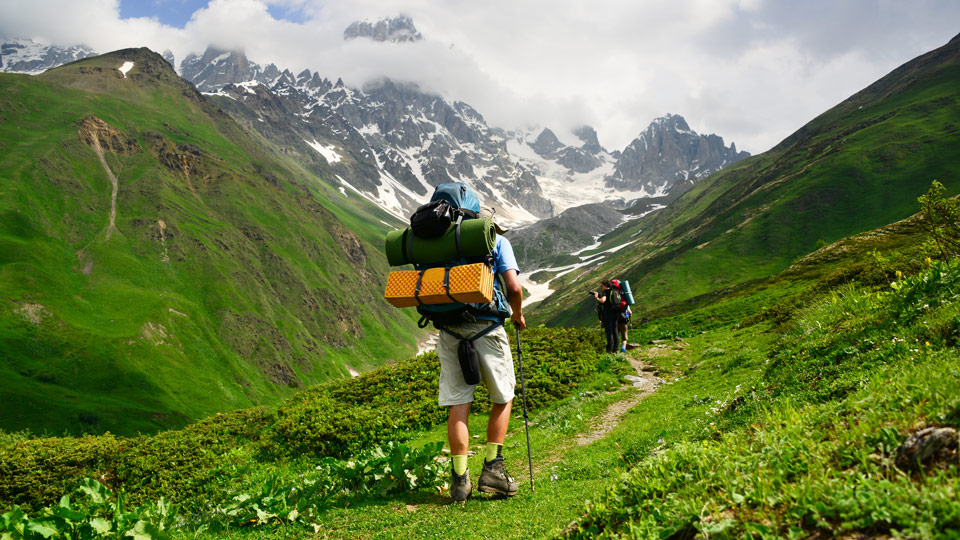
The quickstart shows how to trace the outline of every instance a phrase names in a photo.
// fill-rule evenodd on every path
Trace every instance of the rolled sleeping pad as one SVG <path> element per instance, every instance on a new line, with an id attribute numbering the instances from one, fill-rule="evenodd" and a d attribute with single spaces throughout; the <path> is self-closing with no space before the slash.
<path id="1" fill-rule="evenodd" d="M 628 305 L 634 305 L 635 301 L 631 290 L 628 281 L 625 280 L 621 282 L 621 288 L 625 294 Z"/>
<path id="2" fill-rule="evenodd" d="M 460 225 L 460 239 L 461 253 L 457 250 L 456 224 L 452 224 L 443 235 L 433 238 L 422 238 L 415 236 L 409 228 L 387 232 L 385 250 L 389 265 L 394 266 L 409 264 L 435 264 L 463 257 L 476 257 L 485 255 L 494 249 L 496 242 L 496 233 L 492 219 L 464 219 Z"/>

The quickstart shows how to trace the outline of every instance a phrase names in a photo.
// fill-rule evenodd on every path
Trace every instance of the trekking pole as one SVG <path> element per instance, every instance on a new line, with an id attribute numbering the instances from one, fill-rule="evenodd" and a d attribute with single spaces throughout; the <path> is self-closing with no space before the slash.
<path id="1" fill-rule="evenodd" d="M 528 419 L 527 406 L 525 395 L 525 388 L 522 361 L 522 352 L 520 340 L 520 332 L 519 328 L 515 328 L 516 332 L 516 336 L 519 368 L 520 372 L 523 409 L 523 415 L 525 426 L 526 436 L 528 451 L 528 459 L 530 475 L 531 492 L 535 491 L 534 486 L 531 449 L 530 440 Z"/>

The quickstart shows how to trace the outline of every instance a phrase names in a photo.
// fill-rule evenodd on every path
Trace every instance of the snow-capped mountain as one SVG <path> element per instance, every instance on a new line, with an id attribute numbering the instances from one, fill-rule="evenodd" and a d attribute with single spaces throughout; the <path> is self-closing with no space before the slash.
<path id="1" fill-rule="evenodd" d="M 282 72 L 273 64 L 263 66 L 249 61 L 242 51 L 228 51 L 211 47 L 201 56 L 190 54 L 181 63 L 178 71 L 182 77 L 193 83 L 202 92 L 212 92 L 228 84 L 250 82 L 255 81 L 270 86 L 278 84 L 283 77 L 287 78 L 289 83 L 297 80 L 290 71 L 286 70 Z"/>
<path id="2" fill-rule="evenodd" d="M 272 64 L 263 65 L 250 61 L 243 52 L 208 48 L 202 55 L 190 54 L 180 63 L 178 72 L 245 126 L 258 131 L 279 150 L 299 157 L 320 176 L 336 183 L 344 195 L 363 196 L 402 218 L 428 199 L 437 183 L 463 181 L 477 190 L 483 204 L 497 210 L 501 219 L 514 227 L 554 216 L 571 207 L 607 201 L 623 209 L 639 199 L 657 197 L 689 188 L 697 180 L 749 154 L 725 147 L 721 137 L 694 133 L 681 116 L 671 115 L 656 120 L 622 151 L 602 148 L 596 131 L 588 125 L 559 136 L 546 126 L 511 132 L 487 124 L 481 114 L 468 105 L 423 92 L 414 84 L 383 80 L 367 83 L 362 89 L 348 87 L 340 80 L 333 82 L 308 69 L 296 74 Z M 4 71 L 37 72 L 95 53 L 84 46 L 64 49 L 23 41 L 5 40 L 2 59 Z M 402 16 L 373 23 L 362 21 L 349 25 L 343 39 L 367 39 L 397 43 L 422 40 L 411 19 Z M 166 50 L 163 57 L 173 66 L 174 56 Z"/>
<path id="3" fill-rule="evenodd" d="M 738 152 L 734 143 L 726 147 L 722 138 L 716 135 L 701 135 L 691 130 L 682 116 L 668 114 L 653 121 L 622 153 L 614 166 L 614 171 L 606 180 L 606 185 L 623 190 L 641 190 L 653 196 L 665 195 L 678 182 L 691 184 L 739 160 L 749 156 L 748 152 Z"/>
<path id="4" fill-rule="evenodd" d="M 397 17 L 381 19 L 375 22 L 363 21 L 357 21 L 348 26 L 343 35 L 345 40 L 360 38 L 366 38 L 381 42 L 403 43 L 419 41 L 423 39 L 421 34 L 416 28 L 411 18 L 402 15 Z"/>
<path id="5" fill-rule="evenodd" d="M 507 134 L 502 130 L 489 127 L 479 113 L 465 103 L 448 101 L 421 91 L 414 85 L 381 80 L 359 89 L 349 88 L 339 80 L 333 84 L 307 71 L 295 77 L 282 74 L 270 83 L 248 82 L 228 84 L 206 94 L 212 99 L 220 100 L 221 107 L 242 123 L 256 130 L 286 153 L 295 153 L 316 164 L 321 175 L 341 182 L 344 189 L 358 192 L 399 216 L 405 216 L 428 199 L 437 183 L 463 181 L 475 189 L 485 205 L 495 208 L 503 220 L 514 224 L 527 223 L 553 215 L 553 204 L 544 196 L 535 176 L 510 156 L 506 146 Z"/>
<path id="6" fill-rule="evenodd" d="M 557 213 L 569 208 L 605 200 L 635 198 L 603 185 L 605 176 L 611 173 L 616 159 L 614 155 L 602 148 L 596 140 L 595 131 L 587 125 L 577 130 L 587 139 L 578 146 L 563 144 L 550 128 L 512 132 L 507 147 L 509 152 L 521 165 L 535 176 L 545 194 L 554 204 Z"/>
<path id="7" fill-rule="evenodd" d="M 668 115 L 654 120 L 624 151 L 607 151 L 599 143 L 596 131 L 591 126 L 583 126 L 571 132 L 582 144 L 565 144 L 549 129 L 514 132 L 508 147 L 511 154 L 523 166 L 535 174 L 546 196 L 553 202 L 558 213 L 570 207 L 608 200 L 620 200 L 623 207 L 637 200 L 664 196 L 671 192 L 687 189 L 699 179 L 749 155 L 724 146 L 723 139 L 715 135 L 700 135 L 692 131 L 680 115 Z"/>
<path id="8" fill-rule="evenodd" d="M 82 45 L 65 48 L 43 44 L 27 39 L 19 39 L 17 40 L 4 40 L 0 46 L 0 71 L 21 73 L 38 74 L 54 67 L 98 54 L 91 49 Z"/>

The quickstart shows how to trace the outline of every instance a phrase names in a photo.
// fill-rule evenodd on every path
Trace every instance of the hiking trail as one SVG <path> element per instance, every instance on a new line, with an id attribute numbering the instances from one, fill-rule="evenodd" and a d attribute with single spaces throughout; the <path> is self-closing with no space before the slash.
<path id="1" fill-rule="evenodd" d="M 603 414 L 592 419 L 590 428 L 587 432 L 579 434 L 573 439 L 572 443 L 557 449 L 545 459 L 538 461 L 533 468 L 535 473 L 551 466 L 560 461 L 561 457 L 575 446 L 585 446 L 603 438 L 617 426 L 621 418 L 631 409 L 656 390 L 663 381 L 656 373 L 656 369 L 650 366 L 637 357 L 628 354 L 626 357 L 636 373 L 633 385 L 636 390 L 629 398 L 612 403 Z"/>

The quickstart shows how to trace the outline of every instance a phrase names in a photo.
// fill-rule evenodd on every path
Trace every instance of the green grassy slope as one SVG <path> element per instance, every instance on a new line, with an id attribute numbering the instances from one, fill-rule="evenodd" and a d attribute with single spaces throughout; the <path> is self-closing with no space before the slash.
<path id="1" fill-rule="evenodd" d="M 273 155 L 177 76 L 160 57 L 144 49 L 131 49 L 77 62 L 36 77 L 0 75 L 0 326 L 0 398 L 5 403 L 0 428 L 72 433 L 108 430 L 126 435 L 180 425 L 218 411 L 274 402 L 303 385 L 347 375 L 347 366 L 361 371 L 410 354 L 416 342 L 412 316 L 388 306 L 380 297 L 388 268 L 381 252 L 386 216 L 364 203 L 348 199 L 302 169 Z M 115 227 L 110 227 L 112 182 L 94 147 L 94 137 L 102 147 L 104 162 L 117 179 Z M 135 63 L 125 79 L 117 69 L 125 60 Z"/>
<path id="2" fill-rule="evenodd" d="M 636 311 L 646 313 L 671 305 L 678 306 L 692 298 L 770 276 L 787 268 L 795 259 L 836 240 L 901 219 L 914 212 L 916 198 L 937 178 L 953 193 L 960 191 L 956 172 L 960 166 L 960 155 L 954 150 L 960 143 L 960 38 L 907 64 L 820 116 L 770 151 L 743 161 L 701 182 L 669 207 L 617 230 L 605 237 L 598 251 L 633 241 L 603 265 L 566 278 L 559 290 L 534 313 L 536 320 L 562 324 L 589 322 L 592 309 L 582 293 L 610 275 L 630 280 L 638 305 Z"/>
<path id="3" fill-rule="evenodd" d="M 751 293 L 727 295 L 715 303 L 634 329 L 634 340 L 648 345 L 630 352 L 654 368 L 666 383 L 629 410 L 615 404 L 635 398 L 635 388 L 621 384 L 625 357 L 599 354 L 602 336 L 597 329 L 532 329 L 522 333 L 536 491 L 529 489 L 524 426 L 517 408 L 503 450 L 510 470 L 520 483 L 520 494 L 508 500 L 476 494 L 464 504 L 451 504 L 441 486 L 449 463 L 441 462 L 439 478 L 415 463 L 422 458 L 391 453 L 372 466 L 366 454 L 343 463 L 326 459 L 402 439 L 412 447 L 445 439 L 442 411 L 435 407 L 436 364 L 432 354 L 397 363 L 354 380 L 335 382 L 301 393 L 275 409 L 255 409 L 217 416 L 184 429 L 136 439 L 112 437 L 30 439 L 16 434 L 0 435 L 0 510 L 13 502 L 26 503 L 32 519 L 42 515 L 39 504 L 53 504 L 75 479 L 95 475 L 124 490 L 129 504 L 164 495 L 186 506 L 165 532 L 175 538 L 244 539 L 323 538 L 691 538 L 950 537 L 960 526 L 960 470 L 955 439 L 920 462 L 904 457 L 899 445 L 927 428 L 960 430 L 960 374 L 956 362 L 960 337 L 960 262 L 930 261 L 918 246 L 925 239 L 914 218 L 829 245 Z M 781 306 L 781 317 L 755 316 L 757 306 L 795 297 L 797 287 L 805 289 L 806 307 Z M 605 435 L 585 445 L 577 438 L 611 421 L 601 419 L 615 409 L 620 413 Z M 400 474 L 425 480 L 418 487 L 387 489 Z M 299 493 L 330 481 L 336 491 L 321 490 L 305 503 Z M 478 407 L 470 422 L 474 433 L 482 433 L 485 409 Z M 479 473 L 480 454 L 469 458 L 474 480 Z M 895 286 L 873 275 L 894 274 Z M 480 452 L 483 435 L 470 446 Z M 157 523 L 141 509 L 136 515 Z"/>

